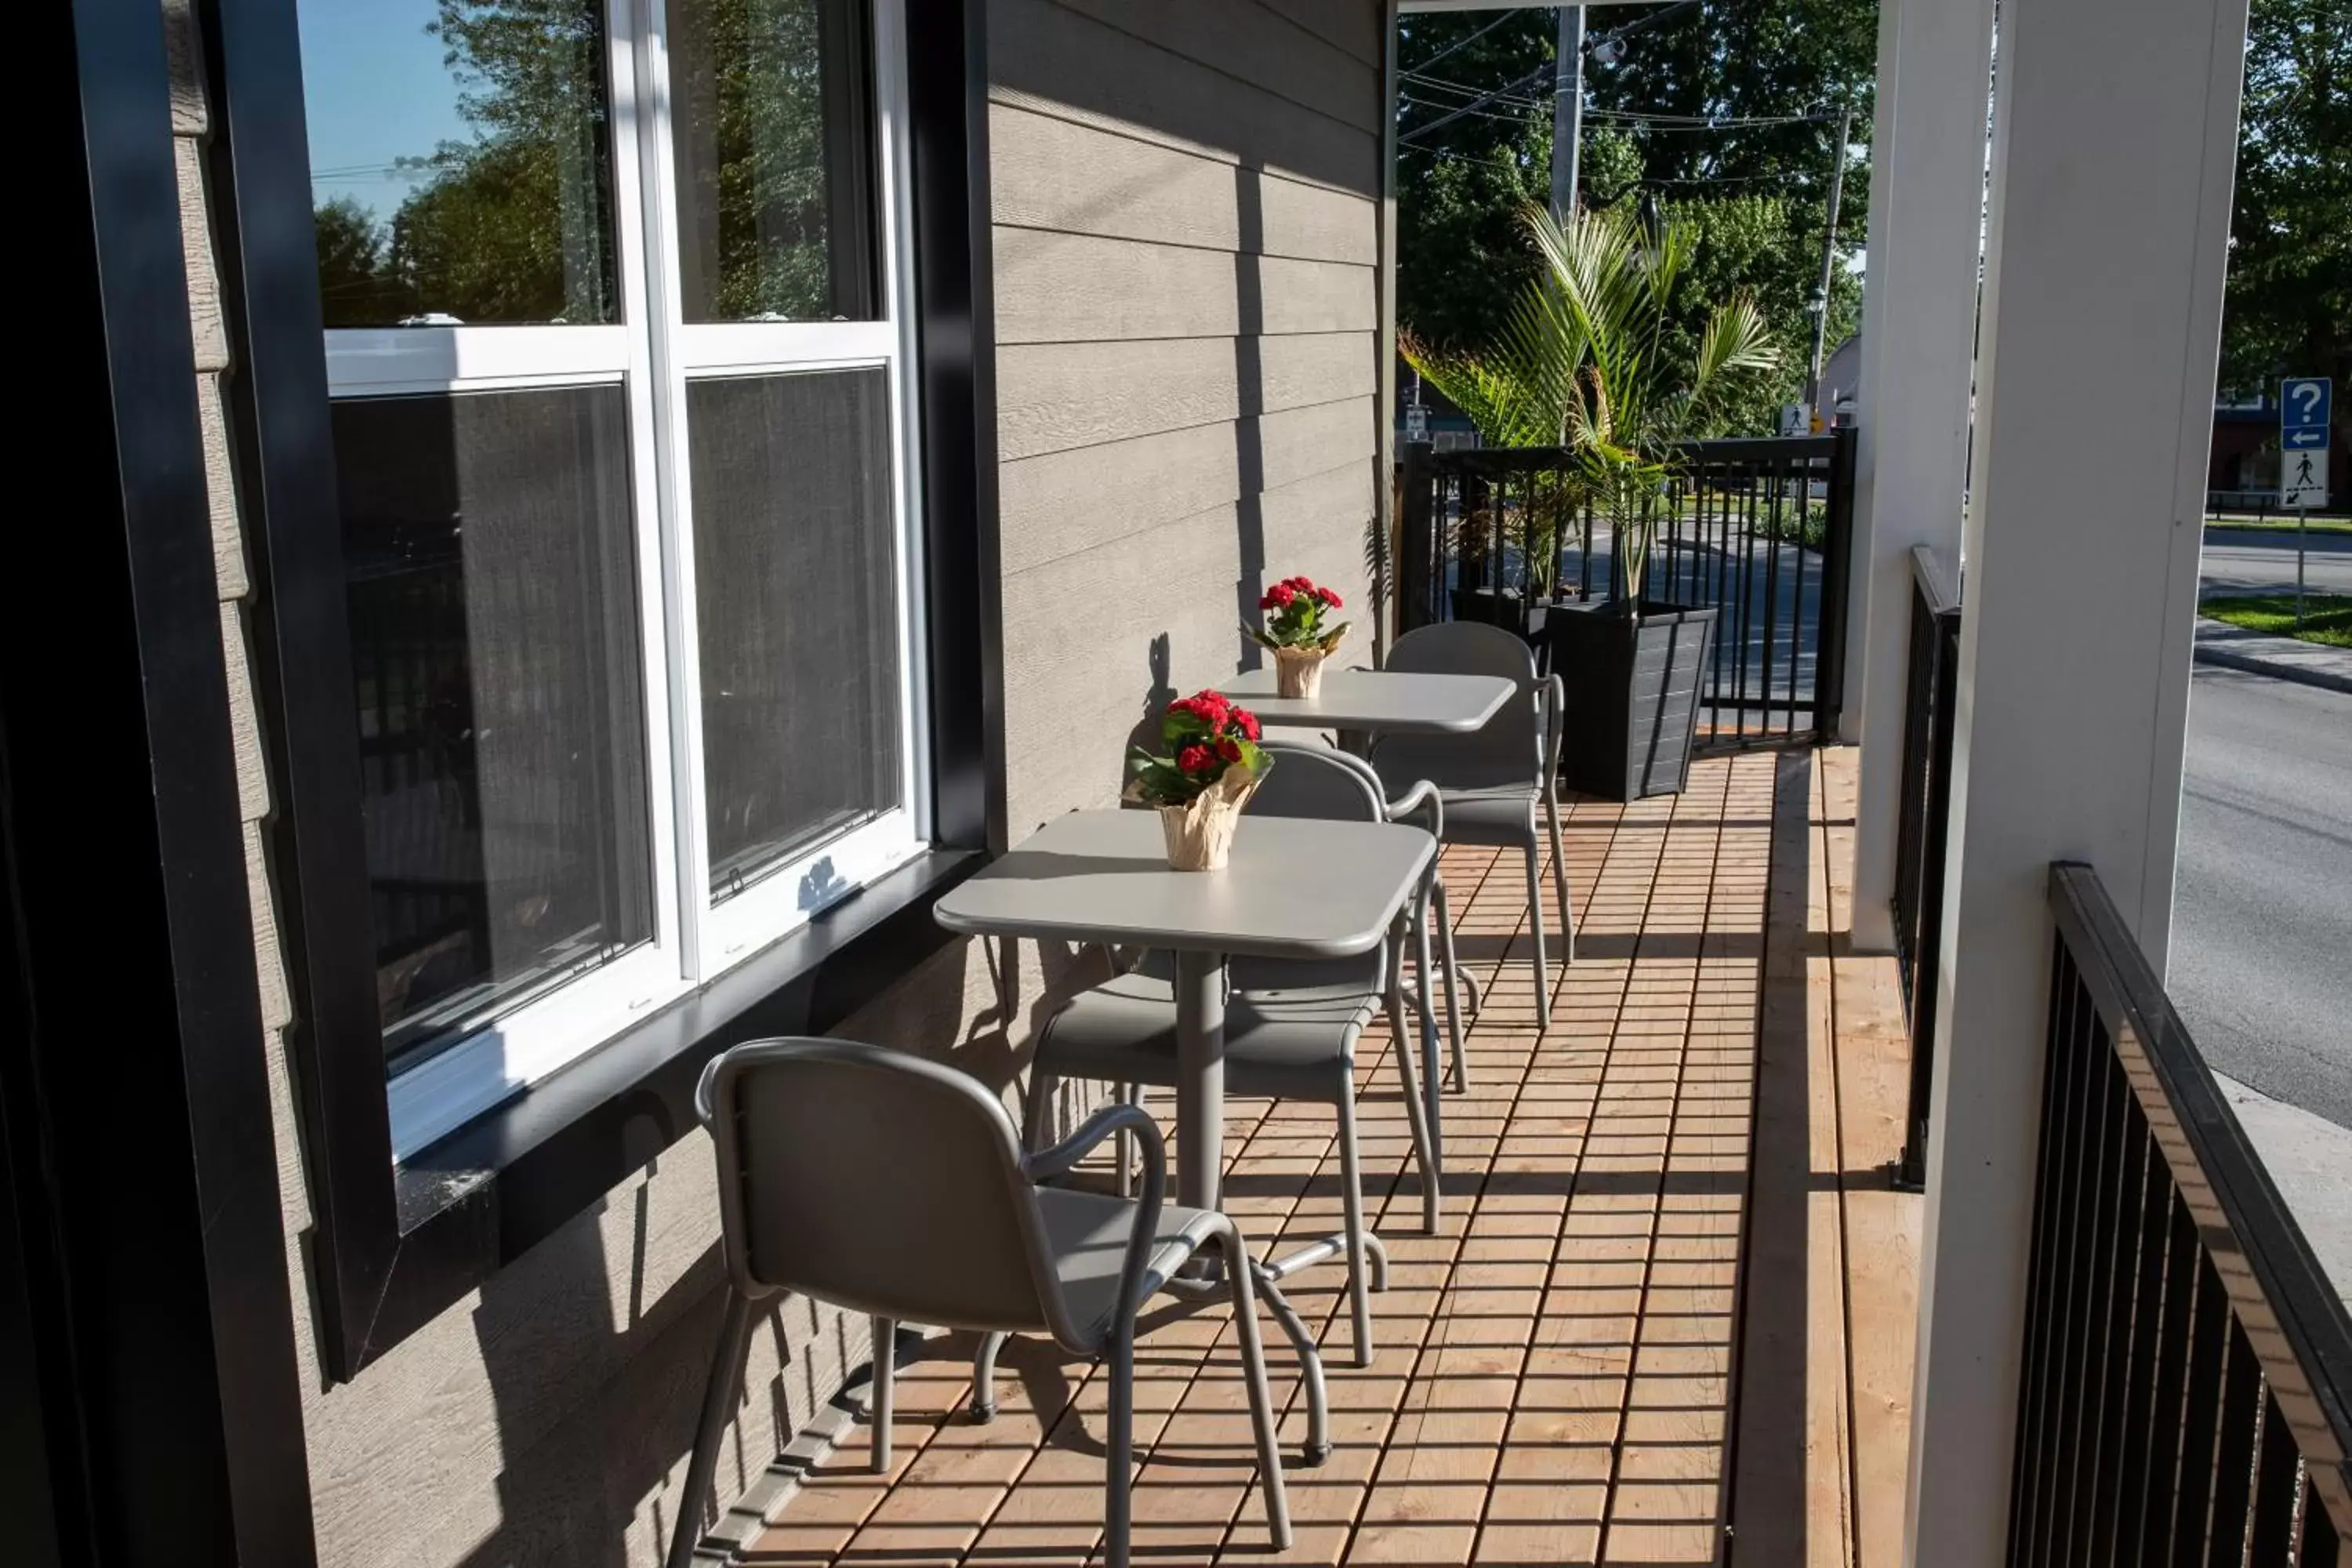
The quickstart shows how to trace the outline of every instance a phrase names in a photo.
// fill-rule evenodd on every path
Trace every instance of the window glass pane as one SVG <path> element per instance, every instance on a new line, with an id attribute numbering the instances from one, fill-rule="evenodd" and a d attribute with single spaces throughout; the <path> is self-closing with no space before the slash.
<path id="1" fill-rule="evenodd" d="M 322 302 L 326 327 L 615 321 L 619 318 L 614 276 L 610 120 L 603 0 L 297 0 Z"/>
<path id="2" fill-rule="evenodd" d="M 688 386 L 688 437 L 701 670 L 705 785 L 713 894 L 722 899 L 817 840 L 900 805 L 900 700 L 886 373 L 877 369 L 692 381 Z M 803 895 L 808 906 L 826 895 L 822 865 Z"/>
<path id="3" fill-rule="evenodd" d="M 651 837 L 624 392 L 617 384 L 527 391 L 343 400 L 332 405 L 381 1011 L 389 1064 L 404 1068 L 489 1014 L 655 936 Z"/>
<path id="4" fill-rule="evenodd" d="M 674 0 L 669 11 L 674 152 L 678 195 L 682 318 L 690 322 L 874 319 L 870 183 L 872 126 L 863 0 Z"/>

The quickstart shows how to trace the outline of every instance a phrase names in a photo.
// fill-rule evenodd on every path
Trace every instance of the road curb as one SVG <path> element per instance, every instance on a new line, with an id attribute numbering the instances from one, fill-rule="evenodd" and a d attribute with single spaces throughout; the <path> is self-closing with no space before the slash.
<path id="1" fill-rule="evenodd" d="M 2352 651 L 2236 626 L 2200 615 L 2194 634 L 2194 655 L 2200 662 L 2352 695 Z"/>
<path id="2" fill-rule="evenodd" d="M 2200 662 L 2352 695 L 2352 676 L 2266 657 L 2260 654 L 2200 641 L 2195 647 L 2195 659 Z"/>

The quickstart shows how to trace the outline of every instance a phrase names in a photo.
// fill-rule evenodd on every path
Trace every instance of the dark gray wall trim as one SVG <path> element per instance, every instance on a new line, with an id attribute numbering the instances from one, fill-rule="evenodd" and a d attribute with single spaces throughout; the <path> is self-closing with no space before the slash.
<path id="1" fill-rule="evenodd" d="M 318 1283 L 320 1352 L 340 1376 L 356 1371 L 391 1266 L 396 1236 L 388 1114 L 379 1044 L 352 687 L 294 0 L 199 0 L 214 107 L 206 170 L 234 364 L 223 381 L 242 512 L 252 549 L 255 678 L 268 713 L 268 768 L 278 809 L 268 829 L 288 969 L 298 1003 L 291 1041 L 307 1178 L 319 1223 L 310 1238 L 310 1264 Z"/>
<path id="2" fill-rule="evenodd" d="M 987 0 L 908 0 L 908 38 L 925 499 L 929 516 L 927 585 L 929 604 L 937 837 L 945 845 L 1000 852 L 1005 847 L 1003 663 L 990 159 L 987 100 Z"/>
<path id="3" fill-rule="evenodd" d="M 43 458 L 71 478 L 69 505 L 13 542 L 18 581 L 58 596 L 49 612 L 0 616 L 0 848 L 8 944 L 0 963 L 0 1114 L 43 1382 L 40 1395 L 59 1554 L 68 1563 L 302 1565 L 315 1561 L 301 1412 L 195 384 L 163 32 L 153 0 L 80 0 L 25 14 L 32 112 L 52 140 L 34 177 L 47 180 L 43 320 L 55 335 L 38 405 Z"/>

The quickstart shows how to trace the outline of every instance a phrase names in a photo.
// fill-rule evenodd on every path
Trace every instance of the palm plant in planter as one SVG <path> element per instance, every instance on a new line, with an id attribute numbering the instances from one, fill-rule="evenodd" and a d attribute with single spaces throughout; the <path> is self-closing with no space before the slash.
<path id="1" fill-rule="evenodd" d="M 1546 622 L 1553 665 L 1568 689 L 1561 783 L 1622 799 L 1680 789 L 1685 779 L 1716 612 L 1643 597 L 1654 540 L 1682 441 L 1702 430 L 1732 376 L 1777 363 L 1760 310 L 1744 295 L 1717 304 L 1706 315 L 1694 352 L 1677 353 L 1675 327 L 1696 247 L 1696 227 L 1671 220 L 1646 223 L 1622 206 L 1571 216 L 1564 224 L 1531 206 L 1523 217 L 1545 264 L 1494 344 L 1478 353 L 1439 353 L 1407 339 L 1407 359 L 1498 444 L 1558 446 L 1565 450 L 1563 487 L 1572 481 L 1611 529 L 1616 590 L 1606 602 L 1556 608 Z"/>

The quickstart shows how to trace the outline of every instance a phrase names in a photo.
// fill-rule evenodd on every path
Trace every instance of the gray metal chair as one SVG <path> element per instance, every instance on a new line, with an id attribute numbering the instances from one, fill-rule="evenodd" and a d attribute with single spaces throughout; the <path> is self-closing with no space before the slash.
<path id="1" fill-rule="evenodd" d="M 1523 638 L 1498 627 L 1469 622 L 1445 622 L 1414 629 L 1397 639 L 1383 666 L 1389 670 L 1496 676 L 1517 682 L 1521 694 L 1479 731 L 1466 735 L 1390 734 L 1376 741 L 1370 758 L 1382 778 L 1394 784 L 1425 780 L 1434 784 L 1443 801 L 1444 843 L 1522 848 L 1526 861 L 1533 967 L 1539 1025 L 1550 1021 L 1540 871 L 1543 841 L 1536 816 L 1539 804 L 1546 819 L 1562 921 L 1563 963 L 1574 962 L 1574 921 L 1563 859 L 1555 784 L 1565 692 L 1559 676 L 1538 677 L 1533 653 Z"/>
<path id="2" fill-rule="evenodd" d="M 1358 1038 L 1385 1003 L 1423 1185 L 1423 1221 L 1435 1231 L 1442 1166 L 1404 1023 L 1401 959 L 1405 926 L 1421 919 L 1431 889 L 1426 886 L 1384 945 L 1357 957 L 1307 963 L 1236 957 L 1230 964 L 1224 1037 L 1226 1089 L 1232 1093 L 1329 1104 L 1337 1109 L 1345 1219 L 1341 1235 L 1269 1265 L 1276 1280 L 1344 1250 L 1349 1271 L 1357 1365 L 1369 1364 L 1371 1346 L 1369 1291 L 1386 1282 L 1386 1253 L 1364 1220 L 1355 1103 L 1354 1049 Z M 1123 1100 L 1138 1101 L 1141 1086 L 1172 1087 L 1178 1080 L 1175 1005 L 1171 971 L 1164 960 L 1149 956 L 1137 969 L 1080 993 L 1046 1022 L 1034 1048 L 1025 1107 L 1026 1130 L 1032 1140 L 1043 1135 L 1055 1087 L 1064 1079 L 1084 1079 L 1119 1084 Z M 1321 747 L 1268 742 L 1276 764 L 1248 805 L 1250 815 L 1379 822 L 1390 818 L 1376 773 L 1356 758 Z M 1435 820 L 1442 809 L 1433 790 L 1405 804 Z M 1422 1004 L 1423 1040 L 1433 1040 L 1425 998 Z"/>
<path id="3" fill-rule="evenodd" d="M 871 1316 L 875 1349 L 871 1460 L 877 1473 L 889 1468 L 895 1330 L 901 1321 L 979 1331 L 1045 1332 L 1073 1355 L 1104 1357 L 1110 1387 L 1107 1446 L 1106 1556 L 1118 1568 L 1129 1563 L 1135 1318 L 1145 1302 L 1206 1244 L 1218 1247 L 1234 1297 L 1235 1326 L 1254 1420 L 1264 1499 L 1277 1551 L 1292 1541 L 1276 1430 L 1262 1353 L 1247 1249 L 1227 1215 L 1163 1204 L 1165 1158 L 1155 1125 L 1135 1107 L 1110 1106 L 1055 1148 L 1025 1155 L 998 1098 L 955 1068 L 898 1052 L 834 1039 L 772 1039 L 738 1045 L 710 1064 L 698 1089 L 698 1108 L 716 1142 L 728 1302 L 668 1565 L 689 1564 L 725 1426 L 734 1407 L 755 1303 L 785 1289 Z M 1045 1186 L 1118 1130 L 1132 1131 L 1143 1153 L 1143 1192 L 1137 1202 Z"/>

